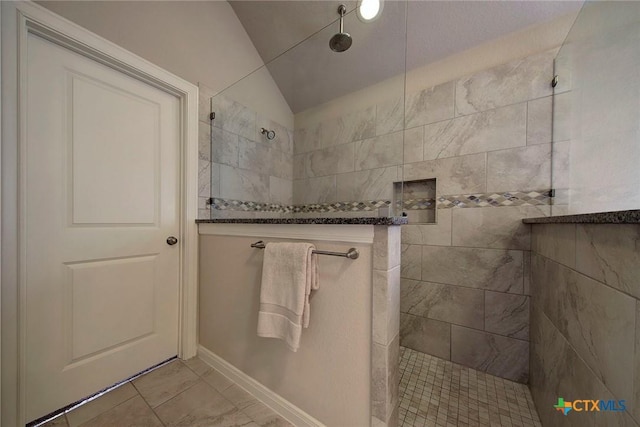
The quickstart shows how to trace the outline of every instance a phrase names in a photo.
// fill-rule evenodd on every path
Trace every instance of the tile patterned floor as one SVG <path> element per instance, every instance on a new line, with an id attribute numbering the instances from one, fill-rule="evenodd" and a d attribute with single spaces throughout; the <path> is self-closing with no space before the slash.
<path id="1" fill-rule="evenodd" d="M 293 426 L 288 422 L 224 376 L 197 358 L 186 361 L 176 360 L 130 381 L 86 404 L 69 411 L 46 423 L 46 427 L 82 427 L 173 426 L 219 426 L 224 427 Z"/>
<path id="2" fill-rule="evenodd" d="M 500 427 L 523 426 L 542 427 L 527 386 L 497 377 L 406 348 L 401 347 L 400 354 L 400 426 L 431 427 L 483 426 Z"/>

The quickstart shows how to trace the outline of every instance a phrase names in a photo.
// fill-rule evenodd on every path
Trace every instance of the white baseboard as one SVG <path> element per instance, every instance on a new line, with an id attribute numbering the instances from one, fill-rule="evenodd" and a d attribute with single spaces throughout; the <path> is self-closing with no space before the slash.
<path id="1" fill-rule="evenodd" d="M 322 423 L 274 392 L 201 345 L 198 345 L 198 355 L 200 359 L 224 375 L 246 391 L 253 395 L 264 404 L 297 427 L 325 427 Z"/>

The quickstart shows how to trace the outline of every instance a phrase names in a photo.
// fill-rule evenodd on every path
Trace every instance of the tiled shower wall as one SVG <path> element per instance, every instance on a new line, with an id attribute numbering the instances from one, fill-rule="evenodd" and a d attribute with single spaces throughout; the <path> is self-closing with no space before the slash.
<path id="1" fill-rule="evenodd" d="M 375 215 L 376 202 L 392 199 L 394 180 L 437 179 L 437 224 L 410 224 L 402 228 L 401 345 L 523 383 L 528 380 L 529 328 L 529 287 L 527 281 L 530 256 L 530 228 L 520 222 L 522 218 L 549 215 L 551 168 L 551 81 L 555 51 L 549 51 L 418 92 L 397 97 L 334 119 L 295 130 L 295 143 L 270 144 L 259 135 L 260 117 L 242 105 L 220 97 L 214 99 L 216 115 L 213 125 L 214 150 L 206 157 L 209 127 L 207 93 L 201 90 L 201 166 L 212 170 L 210 182 L 203 178 L 200 189 L 201 202 L 210 191 L 216 201 L 234 210 L 214 209 L 214 216 L 258 216 L 290 214 L 292 208 L 320 204 L 322 208 L 346 202 L 357 205 L 356 212 L 320 212 L 324 215 Z M 561 144 L 556 144 L 556 167 L 566 163 Z M 210 214 L 201 204 L 203 218 Z M 320 216 L 317 209 L 306 215 Z"/>
<path id="2" fill-rule="evenodd" d="M 452 82 L 447 83 L 408 98 L 407 124 L 425 124 L 412 130 L 423 138 L 405 141 L 405 159 L 407 150 L 414 152 L 411 161 L 405 160 L 403 180 L 437 177 L 437 225 L 403 225 L 402 243 L 401 344 L 487 373 L 522 382 L 528 381 L 529 323 L 530 293 L 527 278 L 530 255 L 530 228 L 521 222 L 522 218 L 548 215 L 551 163 L 551 86 L 554 51 L 519 60 Z M 419 108 L 427 103 L 423 117 L 432 109 L 441 113 L 425 122 Z M 428 104 L 439 91 L 440 99 Z"/>
<path id="3" fill-rule="evenodd" d="M 292 158 L 293 144 L 292 131 L 273 121 L 259 115 L 247 107 L 223 95 L 214 96 L 211 90 L 200 84 L 199 126 L 199 219 L 229 217 L 237 218 L 250 217 L 281 216 L 280 206 L 289 206 L 292 201 L 292 181 L 293 173 Z M 260 131 L 262 127 L 277 132 L 274 140 L 268 140 Z M 213 198 L 215 209 L 211 209 L 206 203 L 209 197 Z M 208 114 L 215 111 L 215 118 L 211 121 Z M 257 212 L 256 207 L 262 210 Z"/>
<path id="4" fill-rule="evenodd" d="M 437 178 L 437 224 L 411 224 L 402 227 L 401 345 L 503 377 L 523 382 L 528 380 L 529 328 L 529 286 L 525 278 L 529 269 L 530 228 L 521 222 L 522 218 L 549 215 L 549 207 L 552 99 L 550 82 L 553 75 L 554 50 L 509 63 L 474 75 L 407 95 L 404 112 L 402 96 L 335 119 L 295 130 L 293 203 L 329 203 L 339 201 L 392 199 L 392 181 Z M 558 149 L 557 164 L 567 161 Z"/>
<path id="5" fill-rule="evenodd" d="M 543 424 L 557 426 L 640 426 L 640 250 L 640 226 L 632 224 L 534 224 L 533 228 L 531 284 L 533 299 L 531 343 L 531 391 Z M 565 416 L 552 406 L 562 397 L 566 402 L 582 399 L 625 401 L 626 412 L 586 412 L 572 411 Z"/>

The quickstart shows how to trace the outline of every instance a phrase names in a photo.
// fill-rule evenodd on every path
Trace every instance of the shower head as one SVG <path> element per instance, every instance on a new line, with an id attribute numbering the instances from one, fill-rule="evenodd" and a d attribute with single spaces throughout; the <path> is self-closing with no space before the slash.
<path id="1" fill-rule="evenodd" d="M 273 140 L 275 137 L 275 131 L 266 129 L 265 128 L 261 128 L 261 134 L 265 135 L 268 140 Z"/>
<path id="2" fill-rule="evenodd" d="M 346 12 L 346 5 L 340 5 L 338 9 L 338 13 L 340 14 L 340 32 L 336 34 L 330 39 L 329 46 L 332 51 L 337 52 L 343 52 L 349 49 L 352 44 L 352 39 L 350 34 L 344 32 L 343 23 L 344 16 Z"/>

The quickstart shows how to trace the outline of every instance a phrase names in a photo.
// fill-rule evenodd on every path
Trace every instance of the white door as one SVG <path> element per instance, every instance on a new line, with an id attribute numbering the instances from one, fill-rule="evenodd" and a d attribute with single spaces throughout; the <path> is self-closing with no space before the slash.
<path id="1" fill-rule="evenodd" d="M 179 237 L 179 175 L 180 107 L 178 98 L 139 80 L 30 33 L 27 40 L 26 88 L 27 92 L 26 149 L 23 164 L 26 168 L 26 232 L 22 251 L 26 260 L 26 292 L 23 298 L 26 315 L 25 359 L 26 381 L 26 415 L 29 422 L 177 354 L 178 342 L 179 243 L 170 247 L 166 241 L 169 236 Z"/>

